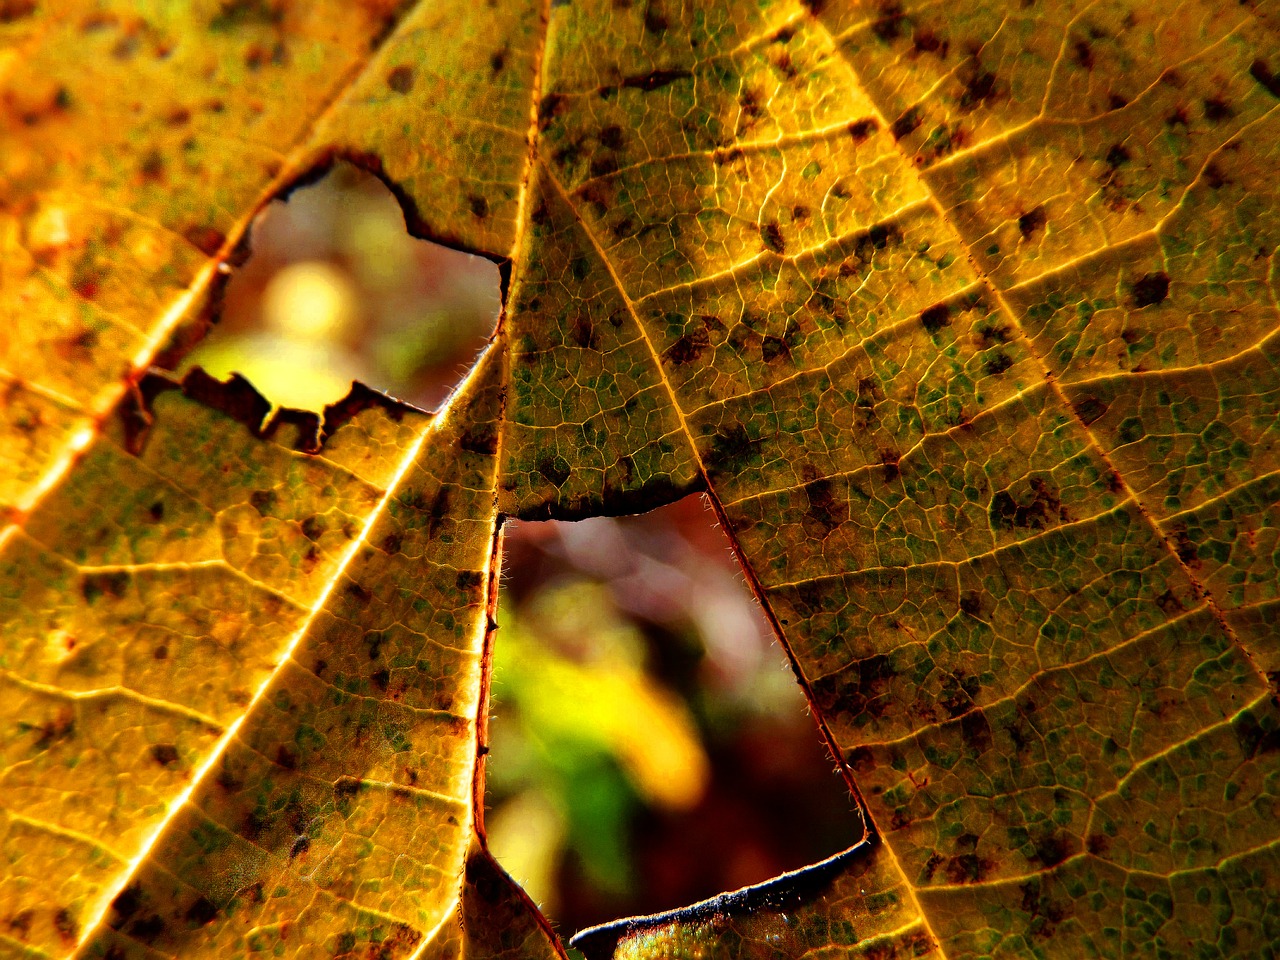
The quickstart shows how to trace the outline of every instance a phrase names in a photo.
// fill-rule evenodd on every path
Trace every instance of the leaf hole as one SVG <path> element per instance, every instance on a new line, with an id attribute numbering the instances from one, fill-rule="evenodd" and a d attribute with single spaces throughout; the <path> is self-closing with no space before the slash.
<path id="1" fill-rule="evenodd" d="M 494 640 L 485 825 L 490 850 L 565 934 L 611 919 L 679 907 L 817 862 L 858 840 L 862 829 L 852 800 L 825 747 L 794 676 L 703 497 L 697 495 L 640 516 L 515 523 L 506 528 L 498 631 Z"/>
<path id="2" fill-rule="evenodd" d="M 500 304 L 500 269 L 490 260 L 410 236 L 400 202 L 379 178 L 347 162 L 337 162 L 319 179 L 266 206 L 250 229 L 247 257 L 232 271 L 221 292 L 219 313 L 213 330 L 181 361 L 180 373 L 199 365 L 220 380 L 237 371 L 274 405 L 318 412 L 347 396 L 354 380 L 426 409 L 436 409 L 461 380 L 493 332 Z"/>

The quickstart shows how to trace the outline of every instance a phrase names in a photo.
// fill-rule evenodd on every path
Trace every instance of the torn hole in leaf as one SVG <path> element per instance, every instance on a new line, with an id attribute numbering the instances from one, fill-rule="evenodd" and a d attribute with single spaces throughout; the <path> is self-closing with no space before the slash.
<path id="1" fill-rule="evenodd" d="M 493 332 L 500 303 L 499 267 L 486 259 L 409 236 L 400 204 L 382 180 L 342 161 L 314 183 L 294 190 L 286 200 L 273 201 L 252 225 L 247 259 L 232 272 L 222 292 L 220 317 L 211 333 L 181 361 L 180 374 L 198 365 L 220 380 L 235 372 L 243 375 L 275 406 L 317 411 L 345 397 L 355 380 L 426 409 L 436 409 L 463 376 Z"/>
<path id="2" fill-rule="evenodd" d="M 803 696 L 703 497 L 693 497 L 637 517 L 517 523 L 506 529 L 499 629 L 494 646 L 485 825 L 490 850 L 561 929 L 569 932 L 615 918 L 682 906 L 814 863 L 846 848 L 861 837 L 861 821 L 808 712 Z"/>

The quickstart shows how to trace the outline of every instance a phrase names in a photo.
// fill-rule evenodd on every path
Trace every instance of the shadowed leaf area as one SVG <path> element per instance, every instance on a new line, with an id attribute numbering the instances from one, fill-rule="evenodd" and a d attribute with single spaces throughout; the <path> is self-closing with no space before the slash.
<path id="1" fill-rule="evenodd" d="M 866 813 L 866 839 L 846 857 L 768 890 L 596 934 L 582 944 L 593 957 L 1269 957 L 1280 940 L 1280 449 L 1280 267 L 1280 15 L 1270 3 L 673 3 L 246 2 L 69 3 L 0 2 L 0 421 L 0 957 L 565 957 L 548 923 L 488 857 L 474 799 L 482 795 L 501 520 L 634 513 L 706 491 Z M 213 312 L 254 213 L 342 157 L 390 184 L 414 233 L 488 256 L 504 267 L 504 314 L 477 367 L 434 415 L 358 389 L 322 417 L 272 409 L 244 380 L 147 373 L 171 362 Z"/>

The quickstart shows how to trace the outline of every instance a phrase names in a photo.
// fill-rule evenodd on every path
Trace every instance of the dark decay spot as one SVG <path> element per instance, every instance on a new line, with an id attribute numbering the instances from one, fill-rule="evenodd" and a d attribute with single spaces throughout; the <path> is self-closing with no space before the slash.
<path id="1" fill-rule="evenodd" d="M 1212 190 L 1218 190 L 1232 181 L 1225 175 L 1215 161 L 1211 161 L 1204 167 L 1204 173 L 1205 181 Z"/>
<path id="2" fill-rule="evenodd" d="M 993 376 L 1002 374 L 1008 370 L 1013 364 L 1012 358 L 1004 351 L 998 351 L 986 360 L 985 367 L 986 373 Z"/>
<path id="3" fill-rule="evenodd" d="M 460 448 L 469 453 L 486 456 L 495 455 L 498 449 L 498 434 L 492 425 L 480 424 L 471 424 L 463 433 L 459 441 Z"/>
<path id="4" fill-rule="evenodd" d="M 923 122 L 923 109 L 918 106 L 913 106 L 896 119 L 891 127 L 891 133 L 895 140 L 901 140 L 918 128 Z"/>
<path id="5" fill-rule="evenodd" d="M 1029 503 L 1020 503 L 1007 491 L 999 491 L 993 496 L 989 508 L 989 520 L 995 529 L 1043 529 L 1053 519 L 1067 520 L 1056 491 L 1043 479 L 1034 477 L 1029 480 L 1032 496 Z"/>
<path id="6" fill-rule="evenodd" d="M 345 593 L 361 604 L 367 604 L 371 601 L 373 596 L 371 591 L 361 583 L 354 581 L 349 581 L 345 586 Z"/>
<path id="7" fill-rule="evenodd" d="M 945 327 L 950 325 L 950 307 L 944 303 L 940 303 L 931 306 L 922 311 L 919 318 L 922 325 L 928 333 L 933 334 Z"/>
<path id="8" fill-rule="evenodd" d="M 128 573 L 121 571 L 85 574 L 82 580 L 81 589 L 84 599 L 89 603 L 95 603 L 102 595 L 107 595 L 117 599 L 123 596 L 130 582 L 130 577 Z"/>
<path id="9" fill-rule="evenodd" d="M 387 76 L 387 84 L 390 89 L 399 94 L 405 95 L 411 92 L 414 84 L 414 71 L 412 66 L 406 65 L 401 65 L 392 69 Z"/>
<path id="10" fill-rule="evenodd" d="M 380 544 L 380 549 L 385 553 L 393 557 L 398 554 L 402 545 L 403 539 L 402 535 L 395 533 L 388 533 L 382 540 Z"/>
<path id="11" fill-rule="evenodd" d="M 602 147 L 612 150 L 620 150 L 625 144 L 625 136 L 621 127 L 617 125 L 610 125 L 600 130 L 597 136 L 598 141 Z"/>
<path id="12" fill-rule="evenodd" d="M 1223 99 L 1218 97 L 1206 98 L 1203 102 L 1204 115 L 1206 119 L 1215 124 L 1234 117 L 1234 109 Z"/>
<path id="13" fill-rule="evenodd" d="M 978 617 L 982 611 L 981 595 L 976 591 L 966 591 L 961 595 L 959 603 L 960 610 L 967 615 L 974 617 Z"/>
<path id="14" fill-rule="evenodd" d="M 570 339 L 581 349 L 599 350 L 598 339 L 591 318 L 587 312 L 581 311 L 575 317 L 570 328 Z"/>
<path id="15" fill-rule="evenodd" d="M 761 353 L 763 361 L 767 363 L 772 363 L 778 360 L 791 361 L 790 348 L 786 339 L 776 336 L 769 335 L 764 337 L 761 344 Z"/>
<path id="16" fill-rule="evenodd" d="M 1132 301 L 1134 306 L 1138 308 L 1157 305 L 1165 301 L 1168 295 L 1170 280 L 1167 274 L 1161 271 L 1145 274 L 1134 282 L 1132 289 Z"/>
<path id="17" fill-rule="evenodd" d="M 260 516 L 267 517 L 272 513 L 276 500 L 276 495 L 274 491 L 267 489 L 256 490 L 251 493 L 249 498 L 251 506 L 258 512 Z"/>
<path id="18" fill-rule="evenodd" d="M 142 907 L 142 894 L 140 884 L 136 881 L 126 886 L 111 902 L 111 913 L 108 925 L 113 929 L 118 930 L 134 916 Z"/>
<path id="19" fill-rule="evenodd" d="M 855 143 L 860 143 L 866 140 L 879 129 L 879 124 L 874 118 L 866 118 L 850 123 L 848 127 L 848 133 Z"/>
<path id="20" fill-rule="evenodd" d="M 508 52 L 505 47 L 491 54 L 490 61 L 490 66 L 493 74 L 498 74 L 503 70 Z"/>
<path id="21" fill-rule="evenodd" d="M 36 0 L 0 0 L 0 23 L 12 23 L 30 16 L 38 7 Z"/>
<path id="22" fill-rule="evenodd" d="M 907 24 L 907 20 L 899 3 L 886 3 L 881 6 L 879 11 L 880 15 L 872 24 L 871 29 L 874 35 L 883 42 L 890 43 L 899 38 L 903 33 Z"/>
<path id="23" fill-rule="evenodd" d="M 946 873 L 949 882 L 954 885 L 979 883 L 995 865 L 992 861 L 978 856 L 975 852 L 949 858 L 947 862 Z"/>
<path id="24" fill-rule="evenodd" d="M 55 929 L 61 941 L 66 945 L 74 944 L 79 936 L 79 925 L 74 917 L 68 909 L 62 908 L 55 913 L 53 920 Z"/>
<path id="25" fill-rule="evenodd" d="M 705 456 L 707 472 L 713 476 L 733 475 L 742 471 L 756 454 L 757 441 L 752 441 L 743 424 L 735 422 L 730 425 L 721 427 L 713 437 L 710 448 Z"/>
<path id="26" fill-rule="evenodd" d="M 669 27 L 669 22 L 659 6 L 651 3 L 646 9 L 643 20 L 645 29 L 650 33 L 657 34 L 664 32 Z"/>
<path id="27" fill-rule="evenodd" d="M 1201 565 L 1196 544 L 1191 538 L 1185 526 L 1180 524 L 1175 527 L 1171 535 L 1172 544 L 1176 553 L 1183 564 L 1192 569 L 1198 569 Z"/>
<path id="28" fill-rule="evenodd" d="M 455 580 L 455 585 L 458 590 L 465 592 L 469 592 L 480 586 L 484 579 L 482 572 L 471 570 L 458 571 Z"/>
<path id="29" fill-rule="evenodd" d="M 892 483 L 901 476 L 900 459 L 900 454 L 894 450 L 886 448 L 880 450 L 878 455 L 879 461 L 883 469 L 883 477 L 886 483 Z"/>
<path id="30" fill-rule="evenodd" d="M 1185 609 L 1183 604 L 1171 590 L 1167 590 L 1155 599 L 1156 604 L 1160 609 L 1164 613 L 1168 616 L 1175 616 L 1180 613 Z"/>
<path id="31" fill-rule="evenodd" d="M 666 86 L 678 80 L 692 77 L 691 71 L 680 69 L 659 69 L 646 74 L 627 77 L 621 82 L 624 88 L 638 89 L 644 92 L 650 92 Z"/>
<path id="32" fill-rule="evenodd" d="M 961 109 L 968 111 L 995 98 L 996 92 L 996 74 L 982 69 L 976 58 L 961 74 L 960 78 L 963 85 L 963 91 L 958 101 Z"/>
<path id="33" fill-rule="evenodd" d="M 1073 408 L 1076 414 L 1085 426 L 1090 426 L 1101 418 L 1106 412 L 1109 405 L 1094 397 L 1085 397 L 1073 403 Z"/>
<path id="34" fill-rule="evenodd" d="M 1121 144 L 1117 143 L 1110 146 L 1104 159 L 1109 171 L 1114 172 L 1131 161 L 1131 155 L 1127 148 Z"/>
<path id="35" fill-rule="evenodd" d="M 570 464 L 562 457 L 558 455 L 552 457 L 547 455 L 540 459 L 537 465 L 538 472 L 549 482 L 557 487 L 561 487 L 568 479 L 571 473 Z"/>
<path id="36" fill-rule="evenodd" d="M 33 909 L 28 908 L 11 915 L 6 921 L 7 930 L 16 933 L 17 939 L 24 939 L 28 936 L 35 914 Z"/>
<path id="37" fill-rule="evenodd" d="M 1274 714 L 1268 713 L 1257 716 L 1251 711 L 1244 711 L 1233 724 L 1234 730 L 1244 759 L 1251 760 L 1260 754 L 1269 754 L 1280 751 L 1280 726 Z"/>
<path id="38" fill-rule="evenodd" d="M 390 677 L 389 670 L 382 669 L 375 672 L 371 675 L 371 680 L 376 689 L 381 692 L 385 692 L 388 688 Z"/>
<path id="39" fill-rule="evenodd" d="M 762 239 L 766 246 L 775 252 L 780 254 L 785 251 L 785 244 L 779 224 L 775 220 L 761 226 L 760 231 Z"/>
<path id="40" fill-rule="evenodd" d="M 917 28 L 912 34 L 912 44 L 915 51 L 935 54 L 940 58 L 945 59 L 949 49 L 949 42 L 944 38 L 939 37 L 934 31 L 926 28 Z"/>
<path id="41" fill-rule="evenodd" d="M 289 770 L 296 769 L 299 758 L 297 753 L 292 749 L 286 745 L 282 745 L 276 750 L 275 763 L 283 769 Z"/>
<path id="42" fill-rule="evenodd" d="M 568 98 L 561 94 L 549 93 L 542 98 L 539 104 L 538 112 L 539 126 L 544 129 L 564 108 Z"/>
<path id="43" fill-rule="evenodd" d="M 334 435 L 338 429 L 366 410 L 374 408 L 381 409 L 394 422 L 398 423 L 402 421 L 406 413 L 417 409 L 409 404 L 404 403 L 359 382 L 353 382 L 351 389 L 344 398 L 329 405 L 325 409 L 321 433 L 326 439 Z"/>
<path id="44" fill-rule="evenodd" d="M 1255 59 L 1249 69 L 1249 75 L 1274 97 L 1280 99 L 1280 78 L 1263 59 Z"/>
<path id="45" fill-rule="evenodd" d="M 985 715 L 979 710 L 971 710 L 961 716 L 960 725 L 962 738 L 974 755 L 979 756 L 985 753 L 991 748 L 993 741 L 990 725 Z"/>
<path id="46" fill-rule="evenodd" d="M 883 716 L 889 707 L 890 685 L 899 675 L 887 655 L 877 654 L 856 662 L 846 669 L 815 681 L 812 685 L 812 696 L 821 714 L 829 718 L 837 716 L 848 717 L 856 723 Z"/>
<path id="47" fill-rule="evenodd" d="M 304 519 L 300 526 L 301 531 L 306 538 L 312 542 L 317 542 L 326 531 L 326 527 L 317 515 L 313 515 Z"/>
<path id="48" fill-rule="evenodd" d="M 1018 219 L 1018 227 L 1023 239 L 1028 240 L 1044 227 L 1047 221 L 1047 217 L 1044 207 L 1040 205 L 1022 214 Z"/>
<path id="49" fill-rule="evenodd" d="M 1073 58 L 1077 65 L 1083 68 L 1091 70 L 1095 64 L 1095 59 L 1091 43 L 1085 39 L 1077 39 L 1073 45 Z"/>
<path id="50" fill-rule="evenodd" d="M 165 511 L 163 502 L 157 501 L 148 508 L 148 515 L 153 522 L 159 522 L 163 519 Z"/>
<path id="51" fill-rule="evenodd" d="M 848 519 L 848 504 L 835 494 L 832 482 L 828 477 L 812 481 L 803 488 L 808 502 L 807 516 L 815 521 L 828 533 L 837 528 Z"/>
<path id="52" fill-rule="evenodd" d="M 278 5 L 267 0 L 224 0 L 219 5 L 219 11 L 209 22 L 210 29 L 216 31 L 230 31 L 244 26 L 255 25 L 270 26 L 279 24 L 283 17 L 283 4 Z"/>
<path id="53" fill-rule="evenodd" d="M 1035 842 L 1033 858 L 1046 868 L 1054 867 L 1067 859 L 1071 852 L 1071 843 L 1064 834 L 1056 833 L 1042 837 Z"/>
<path id="54" fill-rule="evenodd" d="M 217 906 L 207 897 L 201 896 L 190 905 L 184 915 L 189 924 L 198 927 L 205 926 L 216 918 L 219 912 Z"/>
<path id="55" fill-rule="evenodd" d="M 467 197 L 468 206 L 472 214 L 478 219 L 484 219 L 488 217 L 489 213 L 489 206 L 486 198 L 477 194 L 469 194 Z"/>
<path id="56" fill-rule="evenodd" d="M 827 0 L 801 0 L 802 5 L 806 8 L 811 15 L 816 16 L 822 13 L 827 4 Z"/>
<path id="57" fill-rule="evenodd" d="M 178 752 L 175 745 L 171 744 L 156 744 L 149 749 L 153 760 L 162 767 L 168 767 L 177 762 L 179 758 Z"/>
<path id="58" fill-rule="evenodd" d="M 683 335 L 664 351 L 664 358 L 676 365 L 680 366 L 697 360 L 709 345 L 709 337 L 706 330 L 699 328 Z"/>

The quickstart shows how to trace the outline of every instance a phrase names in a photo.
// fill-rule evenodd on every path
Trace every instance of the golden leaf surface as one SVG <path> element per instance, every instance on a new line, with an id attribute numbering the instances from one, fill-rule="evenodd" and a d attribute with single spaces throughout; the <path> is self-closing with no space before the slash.
<path id="1" fill-rule="evenodd" d="M 85 612 L 87 577 L 172 562 L 194 577 L 199 544 L 317 614 L 314 623 L 275 617 L 225 683 L 255 692 L 237 730 L 276 738 L 245 767 L 243 796 L 218 797 L 215 774 L 179 785 L 137 758 L 152 715 L 123 722 L 99 780 L 150 794 L 160 840 L 147 847 L 146 802 L 86 799 L 66 831 L 84 846 L 69 889 L 83 903 L 114 897 L 103 928 L 71 942 L 197 956 L 190 929 L 229 952 L 239 923 L 330 956 L 347 931 L 406 950 L 487 952 L 460 917 L 478 885 L 460 875 L 468 829 L 396 834 L 408 857 L 452 856 L 453 886 L 387 870 L 378 883 L 282 864 L 282 842 L 244 868 L 300 879 L 276 903 L 227 890 L 235 853 L 193 833 L 196 816 L 243 833 L 251 792 L 295 780 L 329 784 L 319 834 L 340 852 L 334 782 L 397 781 L 324 754 L 290 766 L 272 755 L 289 720 L 257 718 L 283 683 L 280 649 L 330 643 L 334 658 L 358 659 L 378 612 L 333 589 L 340 577 L 374 592 L 410 574 L 333 562 L 311 580 L 278 557 L 289 537 L 222 531 L 286 465 L 209 484 L 181 476 L 214 463 L 171 456 L 150 480 L 229 499 L 174 508 L 173 529 L 148 536 L 134 496 L 88 494 L 139 470 L 101 417 L 151 353 L 91 337 L 92 362 L 63 359 L 47 330 L 139 330 L 152 345 L 207 294 L 214 267 L 265 197 L 335 155 L 355 156 L 398 188 L 415 229 L 509 262 L 501 332 L 466 392 L 415 438 L 347 435 L 392 471 L 416 444 L 441 485 L 479 492 L 485 484 L 446 473 L 477 457 L 498 504 L 446 500 L 448 523 L 469 523 L 467 570 L 485 570 L 498 512 L 529 517 L 627 512 L 708 490 L 821 721 L 864 799 L 876 840 L 802 910 L 804 936 L 787 935 L 788 914 L 671 921 L 667 933 L 619 942 L 625 956 L 746 955 L 776 943 L 784 956 L 856 948 L 869 956 L 1256 956 L 1280 940 L 1278 545 L 1280 386 L 1277 365 L 1280 97 L 1277 12 L 1266 4 L 763 3 L 759 4 L 417 4 L 386 13 L 379 30 L 338 29 L 368 6 L 237 2 L 169 7 L 128 32 L 117 17 L 32 9 L 7 21 L 5 164 L 5 303 L 52 324 L 15 324 L 4 346 L 12 472 L 6 623 L 27 623 L 3 664 L 5 682 L 84 705 L 82 677 L 55 664 L 60 630 L 148 636 L 147 592 L 102 580 L 105 622 Z M 111 652 L 123 710 L 154 709 L 147 681 L 186 698 L 168 743 L 183 757 L 224 757 L 235 709 L 207 713 L 204 679 L 134 667 Z M 184 267 L 143 273 L 122 223 L 143 224 L 177 251 L 182 219 L 216 209 L 222 242 Z M 258 596 L 205 585 L 211 599 L 164 607 L 191 647 L 214 642 L 211 610 L 263 617 Z M 67 782 L 28 756 L 6 759 L 29 823 L 56 824 Z M 44 705 L 23 749 L 80 756 L 88 734 Z M 331 481 L 315 505 L 381 524 L 348 502 L 404 496 L 353 468 L 372 492 Z M 207 138 L 161 135 L 162 96 L 202 119 Z M 137 879 L 158 906 L 121 917 L 121 869 Z M 480 662 L 447 690 L 479 711 Z M 67 45 L 105 34 L 137 39 L 122 55 Z M 554 947 L 534 933 L 512 936 L 498 952 L 537 955 Z M 499 895 L 487 915 L 532 932 L 519 904 Z M 367 910 L 404 927 L 340 926 L 336 910 Z M 195 110 L 212 82 L 241 123 Z M 60 854 L 47 847 L 6 891 L 46 875 Z M 240 159 L 256 135 L 271 143 L 272 172 Z M 426 520 L 409 561 L 446 550 Z M 58 955 L 58 916 L 40 919 L 41 951 Z M 461 744 L 433 775 L 470 778 Z M 321 614 L 353 624 L 347 637 L 316 633 Z M 304 890 L 325 889 L 341 907 L 307 909 Z M 147 53 L 138 52 L 162 27 L 183 42 Z M 194 408 L 174 444 L 201 437 Z M 0 937 L 16 953 L 37 934 L 25 933 Z M 52 90 L 29 122 L 21 104 Z M 153 151 L 165 178 L 140 174 Z M 259 437 L 236 462 L 273 448 Z M 74 272 L 92 251 L 89 287 Z M 159 410 L 146 458 L 166 427 Z"/>

